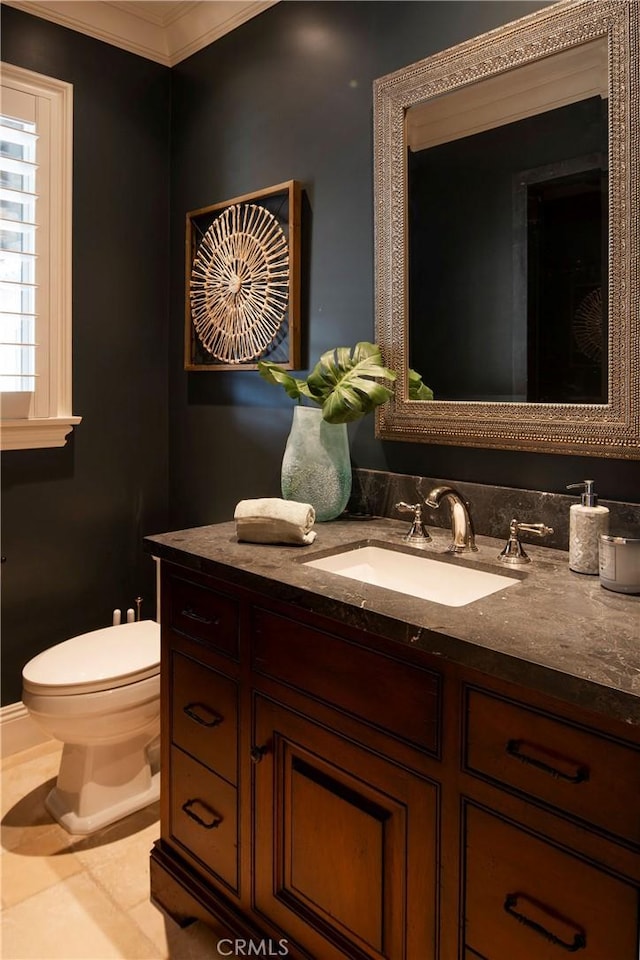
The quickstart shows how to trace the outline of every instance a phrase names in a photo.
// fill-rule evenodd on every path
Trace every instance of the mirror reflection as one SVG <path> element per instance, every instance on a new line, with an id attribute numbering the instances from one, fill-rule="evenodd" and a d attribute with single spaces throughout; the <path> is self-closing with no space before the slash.
<path id="1" fill-rule="evenodd" d="M 407 202 L 407 330 L 408 366 L 418 369 L 438 400 L 535 403 L 607 404 L 608 400 L 608 99 L 607 40 L 601 38 L 413 105 L 406 112 Z"/>

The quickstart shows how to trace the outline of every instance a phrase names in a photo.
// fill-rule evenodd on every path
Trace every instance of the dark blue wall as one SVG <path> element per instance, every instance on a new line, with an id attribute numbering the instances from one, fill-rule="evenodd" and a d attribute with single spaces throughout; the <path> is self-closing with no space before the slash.
<path id="1" fill-rule="evenodd" d="M 171 525 L 180 527 L 229 519 L 239 498 L 279 494 L 279 468 L 291 417 L 291 403 L 281 391 L 262 381 L 257 373 L 184 373 L 182 369 L 182 332 L 184 301 L 184 213 L 188 211 L 294 178 L 301 181 L 308 197 L 306 286 L 308 343 L 306 364 L 313 363 L 325 349 L 374 337 L 372 142 L 372 83 L 373 79 L 545 5 L 525 2 L 282 2 L 173 69 L 170 384 Z M 362 467 L 559 492 L 572 480 L 594 476 L 603 497 L 637 500 L 639 469 L 637 463 L 375 440 L 373 416 L 350 426 L 352 461 Z"/>
<path id="2" fill-rule="evenodd" d="M 21 668 L 33 654 L 72 635 L 109 624 L 113 607 L 130 607 L 138 594 L 146 598 L 143 614 L 155 616 L 154 562 L 140 550 L 143 535 L 166 527 L 168 490 L 167 437 L 168 222 L 170 70 L 6 6 L 2 8 L 2 59 L 8 62 L 74 83 L 73 330 L 73 412 L 83 417 L 65 448 L 3 452 L 2 461 L 2 595 L 2 703 L 19 701 Z"/>

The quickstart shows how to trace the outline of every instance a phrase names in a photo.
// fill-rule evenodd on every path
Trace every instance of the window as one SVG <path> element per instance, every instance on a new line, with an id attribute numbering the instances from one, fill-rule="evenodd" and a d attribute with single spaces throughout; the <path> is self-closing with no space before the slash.
<path id="1" fill-rule="evenodd" d="M 71 241 L 72 187 L 72 85 L 6 64 L 2 64 L 0 111 L 0 401 L 2 409 L 2 450 L 62 446 L 71 430 L 82 418 L 71 416 Z"/>

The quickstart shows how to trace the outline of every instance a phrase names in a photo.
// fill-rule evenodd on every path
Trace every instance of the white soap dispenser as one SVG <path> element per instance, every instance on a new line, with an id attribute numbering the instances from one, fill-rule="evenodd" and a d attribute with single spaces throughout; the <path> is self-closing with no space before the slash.
<path id="1" fill-rule="evenodd" d="M 583 488 L 580 504 L 575 504 L 570 507 L 569 551 L 569 566 L 571 570 L 581 573 L 595 575 L 599 573 L 599 542 L 600 534 L 607 534 L 609 529 L 609 508 L 599 505 L 592 480 L 585 480 L 581 482 L 568 485 L 567 489 Z"/>

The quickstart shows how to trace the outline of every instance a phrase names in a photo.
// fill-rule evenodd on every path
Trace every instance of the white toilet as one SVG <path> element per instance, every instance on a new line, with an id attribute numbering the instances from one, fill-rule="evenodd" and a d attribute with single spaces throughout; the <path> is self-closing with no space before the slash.
<path id="1" fill-rule="evenodd" d="M 23 702 L 36 723 L 52 737 L 64 743 L 57 783 L 45 800 L 46 809 L 71 834 L 90 834 L 155 801 L 159 795 L 160 624 L 154 621 L 144 620 L 101 629 L 71 638 L 48 649 L 28 662 L 23 671 Z"/>

